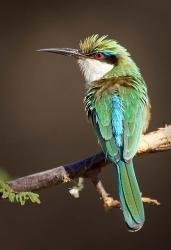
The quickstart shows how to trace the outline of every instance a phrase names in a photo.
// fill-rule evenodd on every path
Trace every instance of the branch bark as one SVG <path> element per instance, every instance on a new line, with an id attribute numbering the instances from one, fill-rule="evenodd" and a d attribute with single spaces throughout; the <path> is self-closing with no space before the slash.
<path id="1" fill-rule="evenodd" d="M 49 187 L 53 185 L 57 185 L 61 183 L 66 182 L 79 177 L 90 178 L 97 176 L 103 166 L 104 168 L 108 163 L 105 158 L 103 152 L 101 152 L 80 161 L 62 166 L 56 167 L 52 169 L 30 175 L 13 180 L 8 182 L 9 186 L 16 192 L 27 191 L 34 191 Z M 166 151 L 171 149 L 171 125 L 161 128 L 156 131 L 147 134 L 143 136 L 139 147 L 137 152 L 137 156 L 146 154 L 151 153 Z M 96 183 L 96 184 L 100 183 L 101 182 Z M 98 184 L 97 187 L 98 189 Z"/>

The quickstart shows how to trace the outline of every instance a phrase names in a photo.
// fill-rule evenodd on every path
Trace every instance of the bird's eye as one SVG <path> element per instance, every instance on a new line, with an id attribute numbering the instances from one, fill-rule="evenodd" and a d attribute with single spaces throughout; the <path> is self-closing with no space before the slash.
<path id="1" fill-rule="evenodd" d="M 92 56 L 96 59 L 102 59 L 106 56 L 103 55 L 103 53 L 98 52 L 96 53 Z"/>

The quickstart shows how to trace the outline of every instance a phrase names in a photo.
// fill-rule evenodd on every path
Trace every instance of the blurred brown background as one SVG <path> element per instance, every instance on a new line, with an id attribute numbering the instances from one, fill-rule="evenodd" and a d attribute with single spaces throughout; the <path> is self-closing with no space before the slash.
<path id="1" fill-rule="evenodd" d="M 129 49 L 134 59 L 139 66 L 148 85 L 153 109 L 150 130 L 156 129 L 170 123 L 171 89 L 171 82 L 170 73 L 171 69 L 170 50 L 171 41 L 170 18 L 171 4 L 169 0 L 158 1 L 154 0 L 150 1 L 77 1 L 64 2 L 50 1 L 7 1 L 1 1 L 0 16 L 0 167 L 6 168 L 13 177 L 21 176 L 50 168 L 60 164 L 74 161 L 99 151 L 95 135 L 91 127 L 87 122 L 82 102 L 84 94 L 84 81 L 74 60 L 69 58 L 35 52 L 36 49 L 50 47 L 78 47 L 79 40 L 94 33 L 108 34 Z M 171 164 L 170 151 L 151 155 L 136 159 L 136 171 L 143 193 L 160 200 L 162 204 L 160 207 L 146 206 L 146 223 L 141 231 L 136 233 L 127 233 L 121 212 L 116 209 L 106 214 L 92 184 L 88 180 L 79 200 L 73 199 L 68 192 L 69 185 L 54 187 L 40 192 L 42 204 L 38 206 L 29 204 L 24 207 L 4 201 L 0 205 L 0 229 L 0 250 L 21 249 L 49 250 L 56 249 L 64 250 L 111 249 L 126 249 L 130 250 L 139 249 L 170 249 L 171 203 L 170 196 Z M 103 180 L 109 192 L 116 195 L 116 182 L 111 165 L 103 171 Z"/>

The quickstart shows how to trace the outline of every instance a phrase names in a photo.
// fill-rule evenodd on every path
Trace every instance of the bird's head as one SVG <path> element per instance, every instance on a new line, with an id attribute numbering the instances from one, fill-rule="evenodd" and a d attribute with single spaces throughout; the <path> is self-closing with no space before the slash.
<path id="1" fill-rule="evenodd" d="M 87 82 L 89 83 L 93 81 L 99 80 L 106 76 L 109 72 L 118 68 L 119 64 L 123 64 L 123 62 L 129 61 L 129 54 L 125 48 L 120 45 L 113 39 L 109 39 L 106 35 L 100 37 L 96 34 L 91 36 L 80 42 L 79 47 L 81 48 L 77 49 L 64 48 L 58 49 L 60 48 L 42 49 L 38 51 L 48 52 L 75 57 L 77 60 L 81 70 L 82 71 Z"/>

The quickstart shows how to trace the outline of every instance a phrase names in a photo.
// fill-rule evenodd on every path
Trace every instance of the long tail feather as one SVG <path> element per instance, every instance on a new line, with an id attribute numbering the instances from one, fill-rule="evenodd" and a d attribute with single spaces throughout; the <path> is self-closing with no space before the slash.
<path id="1" fill-rule="evenodd" d="M 130 161 L 127 163 L 120 161 L 117 165 L 117 173 L 119 190 L 119 194 L 121 205 L 126 223 L 129 229 L 129 231 L 138 231 L 142 227 L 145 220 L 144 213 L 143 203 L 142 202 L 141 195 L 135 174 L 132 161 Z"/>

